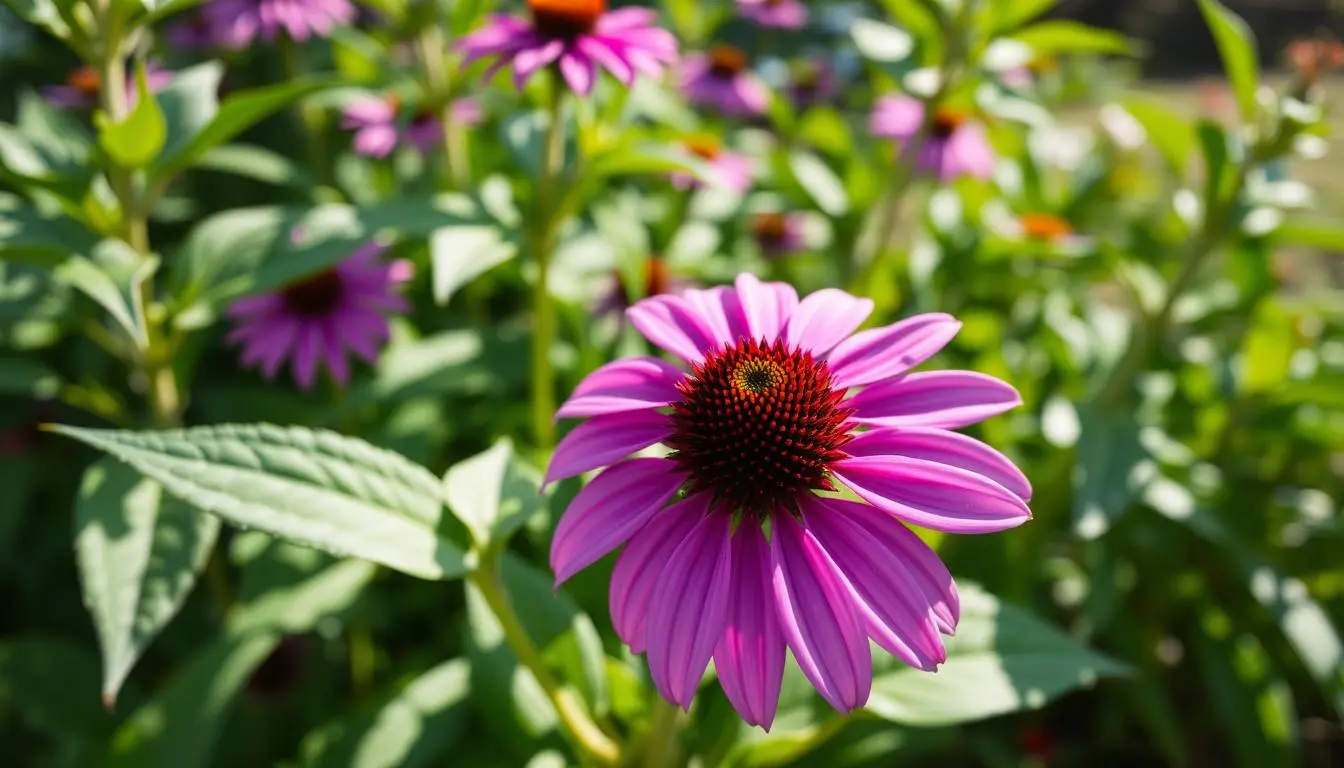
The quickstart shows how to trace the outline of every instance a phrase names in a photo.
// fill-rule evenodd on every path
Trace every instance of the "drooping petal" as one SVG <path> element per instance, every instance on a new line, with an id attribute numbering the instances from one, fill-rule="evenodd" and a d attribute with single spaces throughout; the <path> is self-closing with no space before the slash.
<path id="1" fill-rule="evenodd" d="M 674 462 L 659 458 L 636 458 L 611 466 L 593 479 L 573 500 L 558 523 L 550 551 L 550 564 L 558 585 L 604 556 L 628 539 L 662 509 L 684 482 L 684 475 L 677 472 Z"/>
<path id="2" fill-rule="evenodd" d="M 656 514 L 650 522 L 633 536 L 618 558 L 612 574 L 609 592 L 609 602 L 612 622 L 617 634 L 634 653 L 643 653 L 646 649 L 646 631 L 648 614 L 656 586 L 666 573 L 666 566 L 674 551 L 708 512 L 709 494 L 698 493 L 674 504 Z"/>
<path id="3" fill-rule="evenodd" d="M 928 313 L 914 316 L 885 327 L 862 331 L 839 343 L 827 357 L 834 375 L 834 387 L 845 388 L 869 384 L 902 374 L 927 360 L 943 348 L 959 331 L 961 324 L 950 315 L 939 313 Z"/>
<path id="4" fill-rule="evenodd" d="M 917 427 L 903 429 L 877 429 L 860 434 L 844 445 L 844 451 L 852 456 L 869 456 L 894 455 L 927 460 L 958 467 L 984 476 L 1003 486 L 1026 501 L 1030 501 L 1032 493 L 1030 482 L 1018 467 L 1004 455 L 987 444 L 965 435 L 944 429 Z"/>
<path id="5" fill-rule="evenodd" d="M 799 302 L 796 292 L 789 284 L 776 282 L 764 283 L 749 273 L 742 273 L 736 279 L 735 284 L 750 338 L 770 343 L 779 337 L 782 329 Z"/>
<path id="6" fill-rule="evenodd" d="M 867 635 L 850 587 L 832 559 L 813 535 L 786 513 L 772 515 L 772 585 L 777 613 L 783 635 L 799 666 L 821 695 L 836 709 L 846 713 L 865 704 L 871 690 L 872 667 Z"/>
<path id="7" fill-rule="evenodd" d="M 322 343 L 320 327 L 314 324 L 304 324 L 298 329 L 294 353 L 294 371 L 297 383 L 303 389 L 307 390 L 312 388 L 316 382 L 317 366 Z"/>
<path id="8" fill-rule="evenodd" d="M 758 525 L 745 523 L 733 536 L 733 578 L 726 622 L 713 656 L 717 675 L 726 696 L 746 722 L 769 731 L 777 710 L 785 661 L 785 642 L 774 607 L 770 547 Z"/>
<path id="9" fill-rule="evenodd" d="M 579 425 L 562 440 L 555 450 L 548 467 L 543 486 L 611 463 L 660 441 L 670 434 L 672 424 L 669 416 L 650 409 L 597 416 Z"/>
<path id="10" fill-rule="evenodd" d="M 842 290 L 828 288 L 811 293 L 801 301 L 789 318 L 785 332 L 785 338 L 791 347 L 807 350 L 815 356 L 824 355 L 856 330 L 871 313 L 874 305 L 871 299 L 855 297 Z"/>
<path id="11" fill-rule="evenodd" d="M 627 310 L 627 317 L 637 330 L 651 342 L 691 363 L 698 363 L 704 360 L 705 354 L 717 346 L 713 332 L 693 305 L 680 296 L 661 295 L 640 300 Z"/>
<path id="12" fill-rule="evenodd" d="M 519 51 L 513 58 L 514 79 L 515 87 L 521 91 L 524 87 L 529 77 L 538 70 L 556 61 L 565 50 L 564 40 L 549 40 L 543 44 Z"/>
<path id="13" fill-rule="evenodd" d="M 937 462 L 891 456 L 874 456 L 841 460 L 832 465 L 833 473 L 861 497 L 883 511 L 916 525 L 951 533 L 985 533 L 1001 531 L 1020 525 L 1030 519 L 1031 514 L 1025 502 L 1006 488 L 981 475 Z"/>
<path id="14" fill-rule="evenodd" d="M 813 498 L 803 501 L 804 526 L 811 531 L 843 572 L 854 593 L 854 600 L 873 640 L 891 654 L 917 668 L 930 671 L 947 658 L 932 609 L 923 591 L 903 563 L 877 540 L 839 514 L 832 514 L 831 503 L 844 500 Z"/>
<path id="15" fill-rule="evenodd" d="M 575 93 L 584 97 L 590 93 L 596 80 L 597 74 L 596 67 L 592 59 L 584 53 L 576 49 L 566 50 L 559 60 L 559 67 L 564 80 Z"/>
<path id="16" fill-rule="evenodd" d="M 992 177 L 996 163 L 996 157 L 982 126 L 972 123 L 960 127 L 949 140 L 947 148 L 948 160 L 956 173 L 964 173 L 978 178 L 987 179 Z"/>
<path id="17" fill-rule="evenodd" d="M 732 575 L 731 519 L 729 515 L 711 513 L 703 517 L 672 554 L 656 587 L 648 618 L 647 654 L 652 680 L 664 697 L 688 710 L 726 622 Z"/>
<path id="18" fill-rule="evenodd" d="M 924 105 L 919 100 L 903 95 L 893 95 L 880 98 L 876 103 L 872 112 L 869 125 L 870 133 L 874 136 L 906 140 L 914 136 L 922 126 L 924 119 Z"/>
<path id="19" fill-rule="evenodd" d="M 947 567 L 935 552 L 903 523 L 884 514 L 863 503 L 839 499 L 829 499 L 828 512 L 833 515 L 845 517 L 852 524 L 862 528 L 892 554 L 892 559 L 903 564 L 931 608 L 939 630 L 946 635 L 953 635 L 960 616 L 960 603 L 956 585 Z"/>
<path id="20" fill-rule="evenodd" d="M 636 357 L 617 360 L 603 365 L 585 377 L 568 400 L 557 410 L 556 419 L 592 416 L 666 406 L 680 397 L 675 385 L 686 375 L 669 362 L 650 357 Z"/>
<path id="21" fill-rule="evenodd" d="M 1021 397 L 1012 386 L 994 377 L 970 371 L 931 371 L 910 374 L 899 379 L 871 386 L 847 401 L 847 405 L 855 409 L 853 421 L 878 427 L 925 427 L 953 429 L 976 423 L 1005 412 L 1021 404 Z"/>

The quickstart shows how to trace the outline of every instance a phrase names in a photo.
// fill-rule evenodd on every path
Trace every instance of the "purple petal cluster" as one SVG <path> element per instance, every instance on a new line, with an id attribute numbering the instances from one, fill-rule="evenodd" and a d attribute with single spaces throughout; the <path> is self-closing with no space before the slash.
<path id="1" fill-rule="evenodd" d="M 355 6 L 348 0 L 211 0 L 201 8 L 201 26 L 195 35 L 182 34 L 179 41 L 206 43 L 234 49 L 245 48 L 258 41 L 273 42 L 283 34 L 297 42 L 329 36 L 335 28 L 352 23 L 356 15 Z"/>
<path id="2" fill-rule="evenodd" d="M 806 26 L 809 18 L 809 11 L 806 5 L 798 0 L 738 0 L 737 5 L 740 15 L 761 26 L 788 29 L 799 29 Z"/>
<path id="3" fill-rule="evenodd" d="M 989 179 L 994 170 L 996 157 L 982 126 L 951 110 L 940 110 L 935 113 L 928 134 L 920 142 L 915 164 L 917 172 L 935 176 L 944 181 L 951 181 L 963 175 Z M 904 144 L 919 136 L 925 122 L 925 105 L 917 99 L 902 95 L 890 95 L 878 100 L 870 117 L 870 132 L 875 136 L 896 139 Z"/>
<path id="4" fill-rule="evenodd" d="M 91 66 L 83 65 L 71 70 L 62 84 L 47 86 L 42 90 L 43 98 L 53 106 L 70 109 L 90 108 L 99 102 L 102 82 L 101 74 Z M 146 84 L 151 92 L 158 92 L 172 83 L 173 73 L 153 62 L 146 62 Z M 127 105 L 132 108 L 138 101 L 134 70 L 128 66 L 125 84 Z"/>
<path id="5" fill-rule="evenodd" d="M 769 106 L 770 92 L 766 85 L 749 67 L 749 60 L 745 52 L 728 45 L 716 45 L 707 52 L 688 57 L 683 65 L 680 82 L 682 93 L 691 104 L 714 111 L 729 117 L 750 117 L 763 114 Z"/>
<path id="6" fill-rule="evenodd" d="M 368 97 L 354 101 L 345 108 L 342 114 L 342 127 L 354 132 L 353 147 L 357 153 L 370 157 L 384 158 L 404 142 L 423 154 L 428 154 L 443 141 L 443 123 L 436 114 L 422 111 L 416 113 L 404 122 L 400 119 L 400 103 L 395 97 L 381 98 Z M 460 125 L 475 126 L 483 121 L 484 113 L 478 102 L 468 97 L 454 102 L 449 106 L 453 120 Z"/>

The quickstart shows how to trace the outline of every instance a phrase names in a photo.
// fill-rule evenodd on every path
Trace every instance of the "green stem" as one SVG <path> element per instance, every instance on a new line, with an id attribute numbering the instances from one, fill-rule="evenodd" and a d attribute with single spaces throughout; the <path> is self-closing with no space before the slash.
<path id="1" fill-rule="evenodd" d="M 319 108 L 305 100 L 301 100 L 297 110 L 297 114 L 312 164 L 320 183 L 326 186 L 334 185 L 326 138 L 326 128 L 323 115 Z M 280 35 L 279 46 L 286 79 L 291 82 L 301 80 L 305 75 L 306 70 L 303 64 L 299 45 L 284 35 Z"/>
<path id="2" fill-rule="evenodd" d="M 616 766 L 620 757 L 618 745 L 600 729 L 589 716 L 580 699 L 558 682 L 541 656 L 515 612 L 503 583 L 498 553 L 485 555 L 480 565 L 469 577 L 499 622 L 506 640 L 521 664 L 531 672 L 554 707 L 566 732 L 580 752 L 592 762 L 602 766 Z"/>
<path id="3" fill-rule="evenodd" d="M 532 368 L 532 397 L 534 438 L 539 448 L 548 449 L 554 445 L 555 386 L 551 355 L 555 334 L 555 309 L 549 287 L 550 258 L 555 246 L 555 234 L 559 221 L 559 201 L 557 183 L 564 160 L 563 84 L 554 73 L 551 79 L 552 95 L 549 108 L 550 121 L 544 143 L 541 173 L 538 182 L 538 216 L 530 240 L 537 270 L 533 301 L 534 321 L 531 356 Z"/>
<path id="4" fill-rule="evenodd" d="M 450 42 L 438 24 L 428 24 L 417 38 L 417 45 L 425 72 L 426 91 L 429 104 L 439 110 L 444 137 L 443 180 L 449 189 L 462 189 L 468 185 L 470 177 L 470 160 L 467 150 L 467 136 L 462 126 L 458 125 L 452 112 L 451 83 L 446 51 Z"/>
<path id="5" fill-rule="evenodd" d="M 375 646 L 367 626 L 361 621 L 357 619 L 351 621 L 348 630 L 348 643 L 349 663 L 352 686 L 356 695 L 362 696 L 372 691 L 376 652 Z"/>
<path id="6" fill-rule="evenodd" d="M 655 692 L 651 708 L 650 731 L 645 746 L 643 766 L 647 768 L 668 768 L 677 762 L 679 723 L 682 713 L 677 707 Z"/>

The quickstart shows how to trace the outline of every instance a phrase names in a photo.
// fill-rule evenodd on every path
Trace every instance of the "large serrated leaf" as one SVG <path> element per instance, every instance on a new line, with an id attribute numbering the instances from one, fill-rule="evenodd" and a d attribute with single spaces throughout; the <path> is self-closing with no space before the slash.
<path id="1" fill-rule="evenodd" d="M 219 518 L 204 514 L 177 499 L 163 496 L 162 485 L 107 457 L 85 471 L 76 508 L 76 560 L 85 602 L 93 617 L 103 655 L 103 699 L 111 707 L 124 680 L 149 643 L 172 618 L 193 586 L 216 540 L 219 528 Z"/>
<path id="2" fill-rule="evenodd" d="M 97 430 L 55 425 L 54 430 L 107 452 L 164 485 L 165 490 L 232 523 L 341 556 L 363 558 L 424 579 L 445 579 L 461 576 L 467 568 L 463 549 L 438 532 L 442 509 L 438 479 L 399 455 L 329 431 L 261 425 L 225 425 L 156 432 Z"/>

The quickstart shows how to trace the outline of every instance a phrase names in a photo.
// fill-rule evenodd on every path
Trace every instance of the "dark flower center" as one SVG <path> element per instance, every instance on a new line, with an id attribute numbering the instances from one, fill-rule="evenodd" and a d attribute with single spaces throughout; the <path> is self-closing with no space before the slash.
<path id="1" fill-rule="evenodd" d="M 84 65 L 74 69 L 67 75 L 66 82 L 68 86 L 81 93 L 90 96 L 98 96 L 101 86 L 101 77 L 99 72 L 91 66 Z"/>
<path id="2" fill-rule="evenodd" d="M 961 113 L 945 109 L 940 109 L 935 112 L 930 131 L 933 138 L 948 139 L 966 122 L 966 116 Z"/>
<path id="3" fill-rule="evenodd" d="M 718 77 L 727 79 L 732 78 L 745 71 L 748 65 L 748 58 L 746 53 L 740 49 L 733 46 L 719 44 L 712 46 L 708 52 L 709 72 Z"/>
<path id="4" fill-rule="evenodd" d="M 1029 238 L 1033 239 L 1051 241 L 1070 234 L 1072 229 L 1068 221 L 1056 215 L 1048 213 L 1029 213 L 1020 217 L 1019 222 L 1025 235 Z"/>
<path id="5" fill-rule="evenodd" d="M 546 37 L 570 40 L 593 31 L 598 20 L 607 10 L 606 0 L 528 0 L 527 4 L 531 12 L 534 28 L 537 32 Z"/>
<path id="6" fill-rule="evenodd" d="M 787 232 L 787 218 L 782 213 L 769 212 L 756 214 L 752 222 L 752 231 L 757 240 L 763 243 L 777 244 L 785 239 Z"/>
<path id="7" fill-rule="evenodd" d="M 287 308 L 297 314 L 307 317 L 321 317 L 329 315 L 339 302 L 343 293 L 343 283 L 340 274 L 334 269 L 327 269 L 284 288 L 281 295 Z"/>
<path id="8" fill-rule="evenodd" d="M 690 153 L 706 161 L 713 161 L 720 155 L 721 147 L 717 139 L 709 136 L 698 136 L 684 139 L 683 144 Z"/>
<path id="9" fill-rule="evenodd" d="M 644 292 L 643 297 L 651 297 L 666 294 L 669 289 L 671 281 L 670 271 L 663 260 L 655 256 L 651 256 L 644 261 Z M 618 269 L 615 273 L 618 296 L 622 306 L 629 306 L 633 299 L 629 296 Z"/>
<path id="10" fill-rule="evenodd" d="M 744 340 L 712 353 L 678 385 L 682 398 L 673 404 L 674 434 L 664 442 L 675 451 L 670 455 L 689 475 L 690 492 L 708 492 L 733 512 L 761 515 L 778 508 L 794 509 L 800 495 L 815 490 L 835 490 L 827 474 L 830 464 L 846 456 L 839 450 L 850 439 L 848 419 L 853 410 L 839 406 L 846 390 L 832 390 L 829 366 L 806 352 L 788 349 L 782 341 Z"/>

